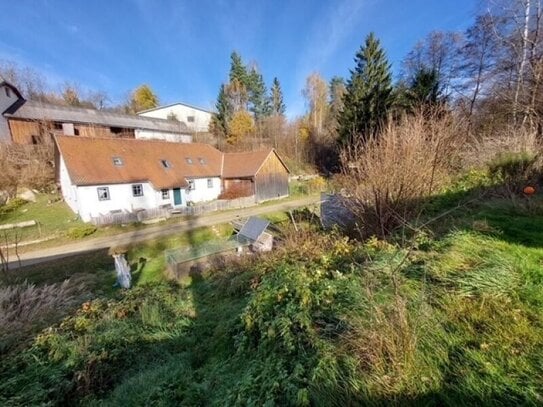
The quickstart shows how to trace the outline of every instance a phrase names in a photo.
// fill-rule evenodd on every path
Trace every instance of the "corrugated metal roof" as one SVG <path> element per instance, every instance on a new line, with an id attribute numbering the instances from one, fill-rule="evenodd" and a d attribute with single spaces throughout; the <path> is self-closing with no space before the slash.
<path id="1" fill-rule="evenodd" d="M 76 123 L 86 123 L 112 127 L 129 128 L 174 133 L 182 133 L 186 134 L 191 132 L 185 123 L 181 122 L 142 116 L 124 114 L 92 109 L 64 106 L 60 106 L 34 101 L 26 101 L 21 105 L 8 110 L 3 114 L 8 117 L 31 120 L 43 120 Z"/>

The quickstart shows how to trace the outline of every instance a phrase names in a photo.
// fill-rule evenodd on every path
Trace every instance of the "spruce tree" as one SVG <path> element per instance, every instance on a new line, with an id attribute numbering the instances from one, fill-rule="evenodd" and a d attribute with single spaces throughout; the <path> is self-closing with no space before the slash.
<path id="1" fill-rule="evenodd" d="M 229 81 L 232 82 L 236 80 L 247 87 L 248 81 L 248 75 L 246 67 L 243 63 L 241 56 L 235 51 L 233 51 L 230 58 L 231 60 L 231 65 L 229 75 Z"/>
<path id="2" fill-rule="evenodd" d="M 386 121 L 392 102 L 392 80 L 389 63 L 379 41 L 374 34 L 370 33 L 361 47 L 355 58 L 356 67 L 351 72 L 351 77 L 347 83 L 347 89 L 344 99 L 344 106 L 338 120 L 338 128 L 340 139 L 343 145 L 349 144 L 360 138 L 365 139 L 376 134 Z"/>
<path id="3" fill-rule="evenodd" d="M 271 110 L 267 96 L 267 90 L 262 76 L 256 68 L 252 68 L 247 76 L 248 80 L 246 85 L 249 93 L 249 103 L 250 105 L 249 110 L 253 113 L 254 117 L 257 122 L 263 118 L 270 115 Z"/>
<path id="4" fill-rule="evenodd" d="M 275 77 L 271 88 L 270 102 L 271 106 L 271 115 L 284 115 L 286 110 L 285 105 L 283 101 L 283 97 L 281 87 L 277 77 Z"/>
<path id="5" fill-rule="evenodd" d="M 212 125 L 213 133 L 217 136 L 226 137 L 228 130 L 228 124 L 231 118 L 232 114 L 232 109 L 228 100 L 225 89 L 225 85 L 222 84 L 219 91 L 216 104 L 216 112 L 212 119 Z"/>

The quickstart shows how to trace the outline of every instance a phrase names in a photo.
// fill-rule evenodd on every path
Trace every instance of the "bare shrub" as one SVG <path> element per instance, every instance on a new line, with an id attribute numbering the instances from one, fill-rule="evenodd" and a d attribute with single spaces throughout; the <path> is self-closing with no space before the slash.
<path id="1" fill-rule="evenodd" d="M 0 190 L 6 190 L 10 196 L 15 196 L 18 188 L 25 187 L 42 190 L 48 188 L 54 181 L 53 156 L 53 147 L 50 145 L 14 145 L 0 144 Z"/>
<path id="2" fill-rule="evenodd" d="M 48 322 L 63 316 L 71 309 L 76 306 L 86 298 L 86 290 L 84 284 L 65 279 L 64 283 L 39 286 L 27 283 L 15 285 L 0 287 L 0 353 L 3 353 L 30 334 L 39 330 L 46 326 Z"/>
<path id="3" fill-rule="evenodd" d="M 406 117 L 396 123 L 389 124 L 378 136 L 350 147 L 342 152 L 343 177 L 338 181 L 349 196 L 348 203 L 349 209 L 355 216 L 359 229 L 364 237 L 375 235 L 382 238 L 386 237 L 407 220 L 420 213 L 422 199 L 431 196 L 442 186 L 457 159 L 457 152 L 466 138 L 463 123 L 454 120 L 449 116 L 428 118 L 420 114 Z"/>

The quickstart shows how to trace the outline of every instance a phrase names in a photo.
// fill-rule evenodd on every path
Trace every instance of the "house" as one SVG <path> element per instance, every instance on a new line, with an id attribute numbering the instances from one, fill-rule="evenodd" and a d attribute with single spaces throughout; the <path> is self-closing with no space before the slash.
<path id="1" fill-rule="evenodd" d="M 213 113 L 211 111 L 197 107 L 184 103 L 179 102 L 172 104 L 163 106 L 139 112 L 138 115 L 146 117 L 151 117 L 164 119 L 177 120 L 186 123 L 189 129 L 196 132 L 208 132 L 209 126 Z"/>
<path id="2" fill-rule="evenodd" d="M 192 131 L 182 122 L 113 112 L 86 108 L 67 106 L 61 106 L 30 100 L 25 100 L 14 86 L 5 81 L 0 79 L 0 142 L 23 144 L 39 144 L 51 142 L 53 136 L 59 135 L 89 137 L 112 137 L 146 139 L 159 139 L 168 141 L 190 143 L 192 139 Z"/>
<path id="3" fill-rule="evenodd" d="M 159 208 L 179 208 L 194 203 L 214 200 L 237 184 L 246 185 L 245 196 L 255 195 L 257 202 L 288 195 L 288 170 L 273 148 L 264 152 L 244 153 L 224 153 L 207 144 L 195 143 L 175 143 L 152 140 L 144 140 L 117 138 L 92 138 L 57 136 L 55 160 L 58 181 L 66 204 L 85 221 L 104 215 L 117 212 L 134 212 Z"/>

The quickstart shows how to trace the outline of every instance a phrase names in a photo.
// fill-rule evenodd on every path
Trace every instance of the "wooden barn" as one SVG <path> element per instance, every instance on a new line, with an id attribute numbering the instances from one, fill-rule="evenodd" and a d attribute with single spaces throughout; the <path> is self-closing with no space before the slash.
<path id="1" fill-rule="evenodd" d="M 226 153 L 224 155 L 223 172 L 222 176 L 223 180 L 223 188 L 224 194 L 240 195 L 241 196 L 254 194 L 257 202 L 284 197 L 289 195 L 288 177 L 290 171 L 283 161 L 274 149 L 254 152 Z"/>
<path id="2" fill-rule="evenodd" d="M 15 87 L 0 78 L 0 142 L 20 144 L 37 144 L 52 143 L 53 136 L 108 137 L 114 138 L 157 139 L 167 141 L 188 143 L 192 141 L 192 133 L 184 122 L 126 114 L 80 107 L 66 106 L 61 106 L 30 100 L 25 100 Z"/>

